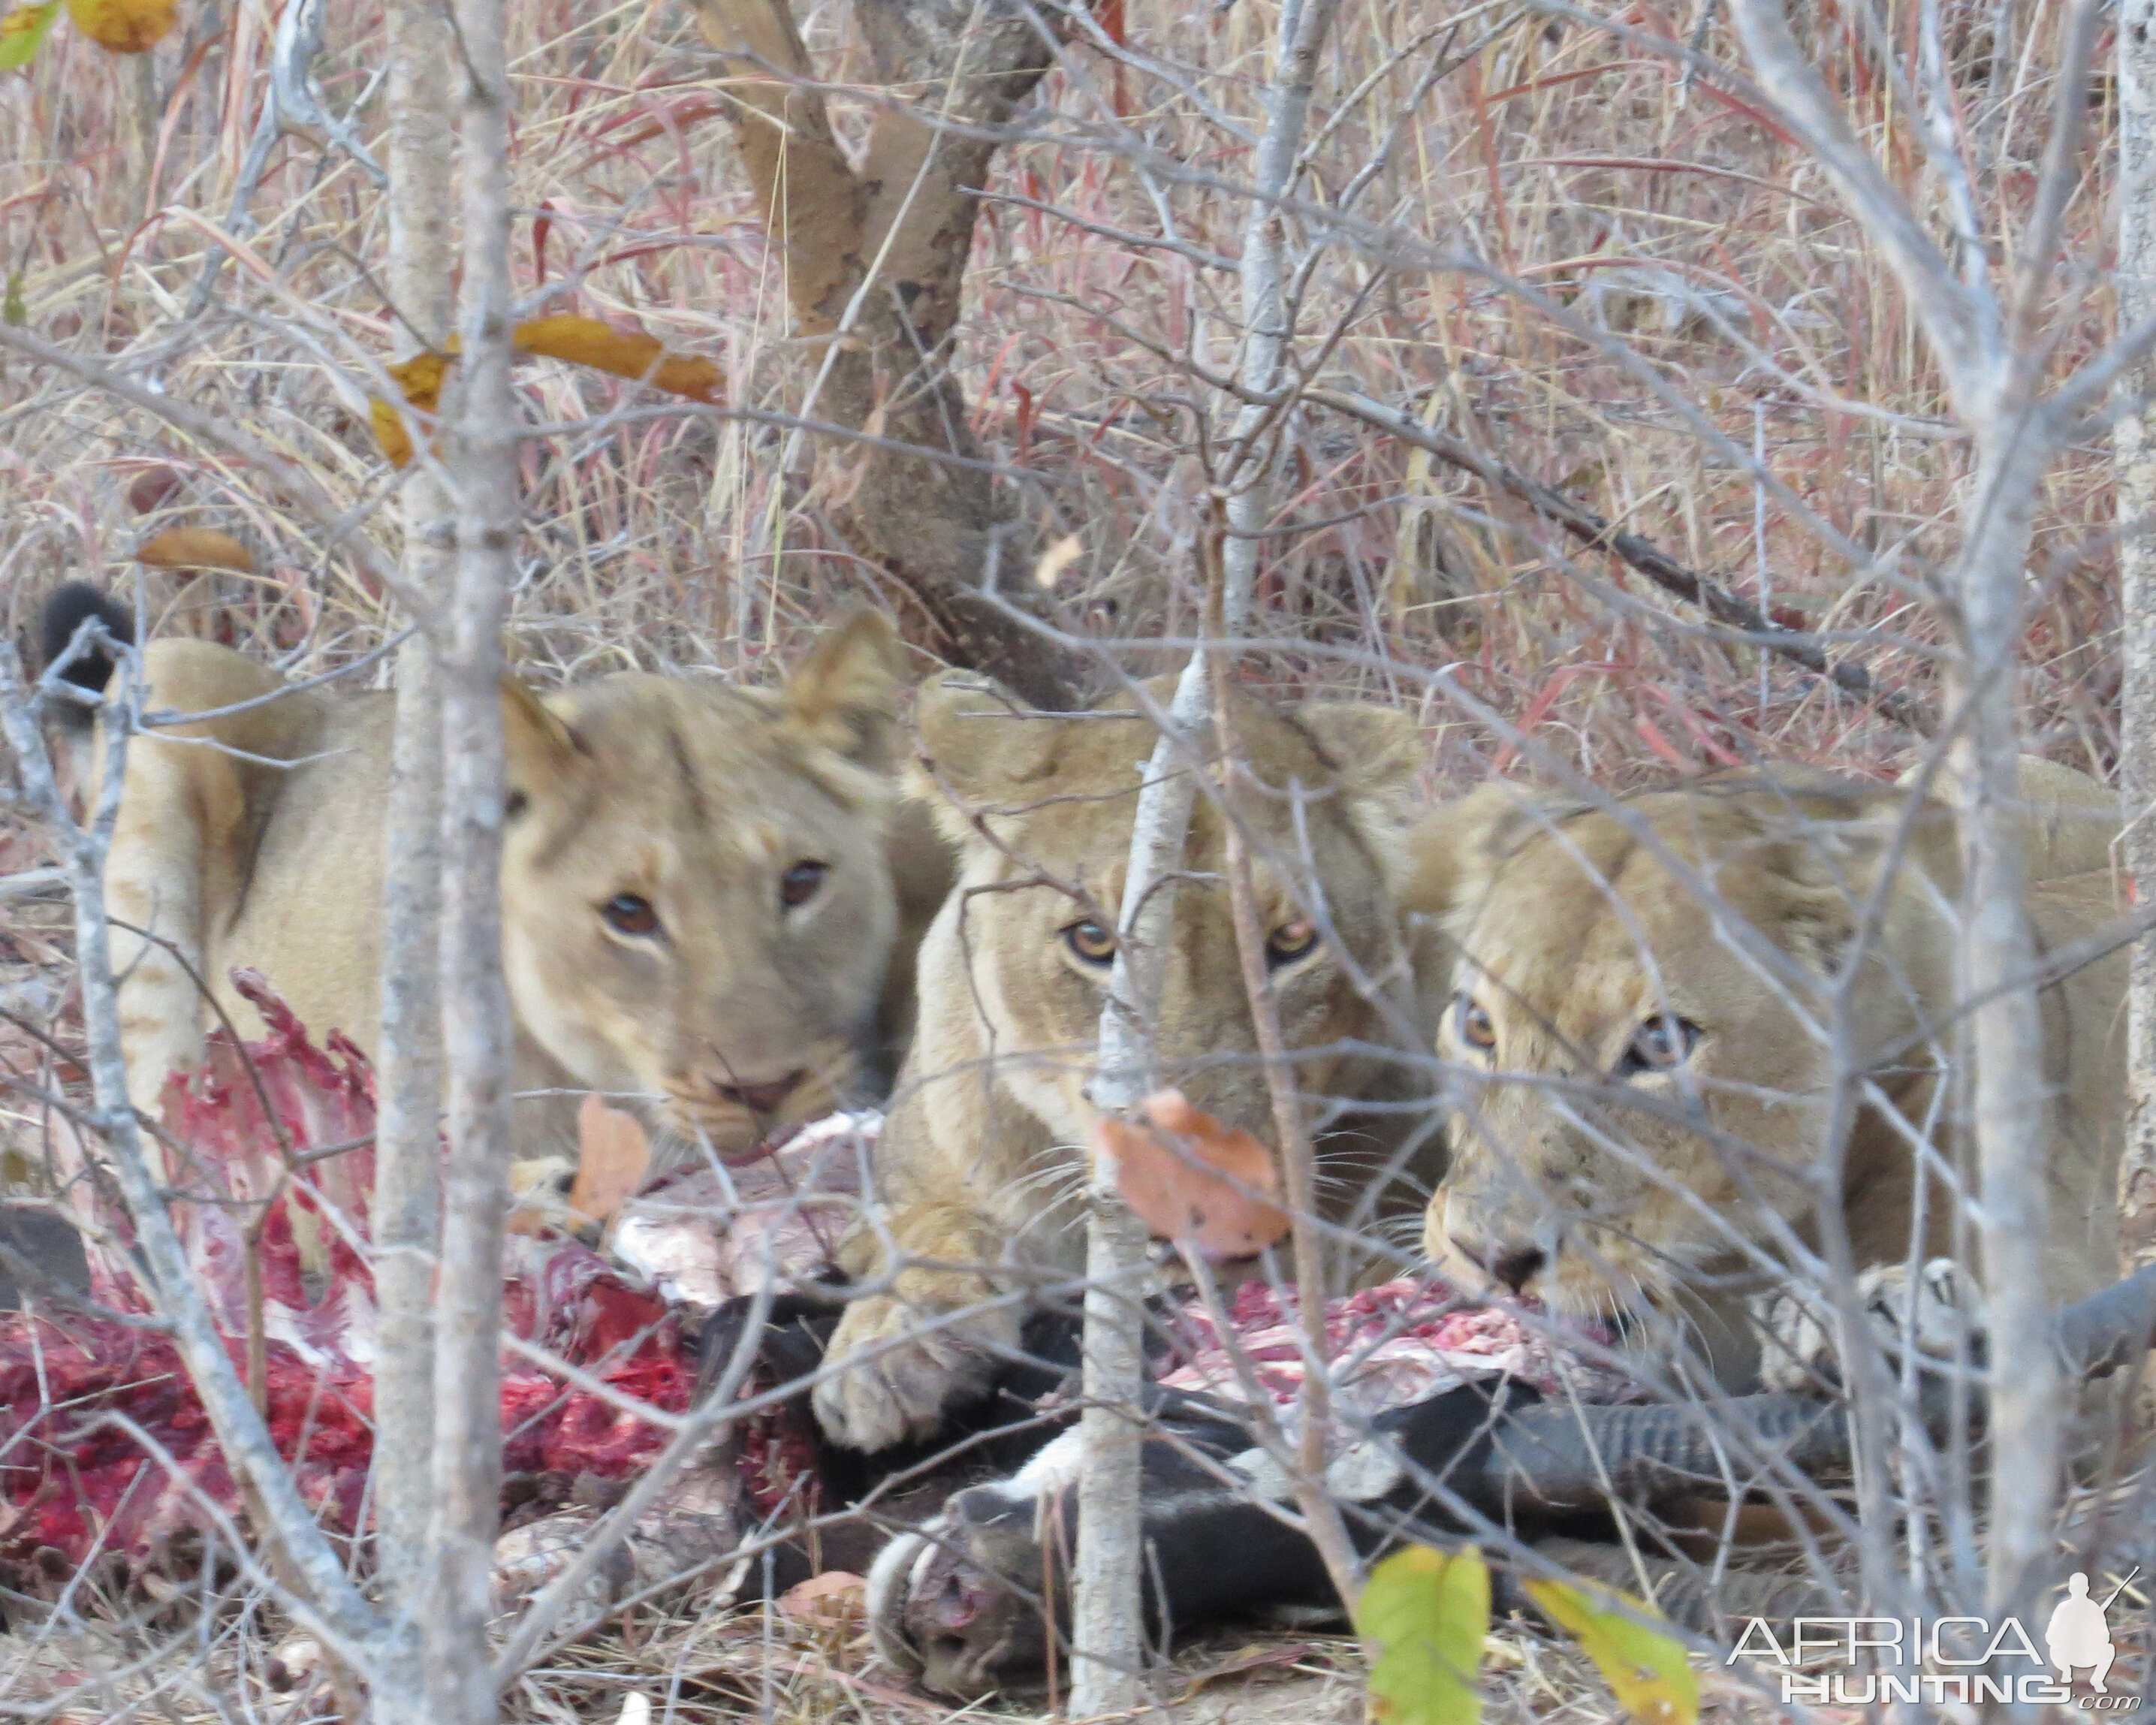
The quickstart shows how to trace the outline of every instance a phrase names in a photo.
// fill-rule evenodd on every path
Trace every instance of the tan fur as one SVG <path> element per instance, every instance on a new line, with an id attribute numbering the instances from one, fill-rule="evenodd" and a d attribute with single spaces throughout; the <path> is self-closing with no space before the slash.
<path id="1" fill-rule="evenodd" d="M 1080 1270 L 1084 1256 L 1081 1191 L 1098 1113 L 1087 1095 L 1107 973 L 1072 953 L 1064 931 L 1090 916 L 1113 928 L 1120 906 L 1139 776 L 1156 734 L 1125 696 L 1110 699 L 1086 720 L 1033 716 L 980 679 L 952 673 L 925 686 L 919 706 L 925 782 L 961 855 L 959 880 L 921 951 L 919 1029 L 878 1153 L 880 1217 L 848 1244 L 847 1269 L 865 1278 L 900 1266 L 894 1289 L 850 1304 L 829 1352 L 844 1370 L 820 1386 L 816 1407 L 828 1433 L 869 1450 L 932 1431 L 947 1404 L 980 1384 L 997 1349 L 1016 1343 L 1029 1287 Z M 1280 1018 L 1306 1097 L 1364 1099 L 1424 1093 L 1419 1064 L 1343 1056 L 1335 1045 L 1351 1040 L 1412 1050 L 1433 1020 L 1415 986 L 1392 899 L 1420 754 L 1413 721 L 1388 708 L 1315 701 L 1286 712 L 1239 699 L 1237 738 L 1264 790 L 1254 791 L 1258 886 L 1268 932 L 1301 915 L 1291 880 L 1261 860 L 1299 855 L 1289 788 L 1302 786 L 1309 844 L 1326 909 L 1353 959 L 1386 996 L 1393 1018 L 1363 998 L 1335 954 L 1320 948 L 1272 972 Z M 1221 822 L 1201 795 L 1175 906 L 1158 1036 L 1164 1082 L 1178 1084 L 1198 1106 L 1271 1142 L 1275 1136 L 1220 871 Z M 1411 1113 L 1380 1122 L 1331 1122 L 1320 1158 L 1327 1214 L 1366 1224 L 1389 1212 L 1413 1223 L 1436 1171 L 1424 1116 Z M 948 1316 L 994 1293 L 1006 1303 L 953 1322 Z M 1373 1177 L 1397 1151 L 1405 1167 L 1388 1183 Z"/>
<path id="2" fill-rule="evenodd" d="M 1832 1051 L 1809 1026 L 1827 1014 L 1826 981 L 1847 951 L 1861 906 L 1878 886 L 1908 803 L 1900 791 L 1794 774 L 1719 776 L 1592 810 L 1567 810 L 1496 786 L 1431 817 L 1417 836 L 1424 909 L 1445 904 L 1459 952 L 1438 1051 L 1491 1081 L 1468 1080 L 1450 1127 L 1455 1160 L 1426 1219 L 1426 1250 L 1471 1287 L 1507 1253 L 1540 1250 L 1545 1260 L 1522 1287 L 1569 1315 L 1681 1315 L 1728 1382 L 1743 1382 L 1755 1364 L 1737 1306 L 1774 1250 L 1768 1215 L 1816 1240 L 1815 1186 L 1831 1104 Z M 1885 889 L 1883 917 L 1855 989 L 1846 1038 L 1881 1094 L 1920 1136 L 1931 1123 L 1954 999 L 1951 914 L 1960 878 L 1950 814 L 1926 803 L 1910 816 L 1907 856 Z M 2123 956 L 2113 954 L 2042 994 L 2052 1105 L 2047 1273 L 2061 1302 L 2095 1291 L 2117 1273 L 2113 1177 L 2122 1137 Z M 1909 1258 L 1916 1189 L 1908 1139 L 1878 1106 L 1864 1107 L 1850 1131 L 1840 1206 L 1858 1270 Z M 2117 829 L 2117 801 L 2092 781 L 2034 762 L 2023 848 L 2031 878 L 2099 860 Z M 2113 914 L 2110 877 L 2101 872 L 2035 880 L 2028 901 L 2041 950 L 2065 946 Z M 1673 1070 L 1617 1076 L 1638 1026 L 1657 1014 L 1689 1019 L 1700 1031 L 1690 1058 Z M 1954 1201 L 1937 1181 L 1927 1193 L 1926 1255 L 1952 1247 Z M 1467 1043 L 1460 1001 L 1487 1012 L 1496 1043 L 1486 1054 Z M 1717 919 L 1655 846 L 1717 893 L 1726 912 Z M 1959 1152 L 1943 1127 L 1933 1138 L 1950 1162 Z M 2075 808 L 2106 812 L 2103 822 L 2061 814 Z M 1508 1073 L 1564 1084 L 1506 1082 Z"/>
<path id="3" fill-rule="evenodd" d="M 732 1155 L 751 1149 L 772 1130 L 818 1117 L 849 1090 L 879 1006 L 900 913 L 886 849 L 896 795 L 890 760 L 900 688 L 896 644 L 882 620 L 864 614 L 834 629 L 777 694 L 652 675 L 619 675 L 541 697 L 508 680 L 502 704 L 513 789 L 502 870 L 504 954 L 516 1024 L 516 1086 L 522 1091 L 606 1090 L 654 1098 L 660 1121 Z M 259 1023 L 226 980 L 233 966 L 259 968 L 317 1035 L 337 1027 L 372 1053 L 379 1011 L 383 821 L 393 696 L 295 691 L 247 711 L 154 732 L 132 743 L 106 882 L 113 915 L 170 942 L 176 952 L 122 933 L 114 942 L 132 1100 L 154 1109 L 167 1072 L 198 1063 L 207 1020 L 190 968 L 245 1034 Z M 171 639 L 147 648 L 146 710 L 209 711 L 278 691 L 281 680 L 233 650 Z M 517 1142 L 524 1158 L 573 1151 L 574 1096 L 521 1103 Z M 658 911 L 662 932 L 639 939 L 608 927 L 600 908 L 619 893 L 640 894 Z M 779 875 L 803 859 L 829 865 L 819 892 L 797 908 L 781 905 Z M 806 1072 L 774 1111 L 727 1095 Z"/>

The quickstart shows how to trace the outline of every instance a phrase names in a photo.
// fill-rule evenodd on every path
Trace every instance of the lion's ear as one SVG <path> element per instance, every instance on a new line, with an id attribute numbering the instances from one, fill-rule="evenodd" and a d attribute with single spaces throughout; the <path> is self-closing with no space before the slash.
<path id="1" fill-rule="evenodd" d="M 1045 770 L 1056 739 L 1057 724 L 1040 716 L 995 680 L 977 672 L 948 671 L 927 680 L 919 690 L 915 721 L 920 741 L 921 771 L 931 793 L 976 808 L 1019 800 L 1019 788 Z"/>
<path id="2" fill-rule="evenodd" d="M 507 774 L 512 798 L 520 794 L 526 797 L 545 789 L 589 759 L 588 751 L 583 739 L 569 723 L 545 706 L 536 693 L 514 673 L 504 673 L 501 683 Z"/>
<path id="3" fill-rule="evenodd" d="M 1444 922 L 1456 917 L 1474 902 L 1495 872 L 1495 866 L 1523 834 L 1534 804 L 1526 788 L 1492 780 L 1423 814 L 1405 840 L 1410 865 L 1399 888 L 1400 909 L 1409 916 Z"/>
<path id="4" fill-rule="evenodd" d="M 819 744 L 862 765 L 888 772 L 895 764 L 899 708 L 905 684 L 904 655 L 891 624 L 879 613 L 860 608 L 828 629 L 786 682 L 779 697 L 788 718 Z"/>
<path id="5" fill-rule="evenodd" d="M 1423 756 L 1420 727 L 1412 715 L 1399 709 L 1362 701 L 1308 701 L 1293 709 L 1295 720 L 1310 734 L 1339 774 L 1344 790 L 1367 807 L 1394 819 L 1404 828 L 1421 803 L 1419 783 Z"/>

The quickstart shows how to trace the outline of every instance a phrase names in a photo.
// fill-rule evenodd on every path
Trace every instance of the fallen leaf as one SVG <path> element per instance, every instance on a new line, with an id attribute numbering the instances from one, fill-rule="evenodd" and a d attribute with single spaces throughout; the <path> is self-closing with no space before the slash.
<path id="1" fill-rule="evenodd" d="M 623 1203 L 641 1187 L 649 1167 L 650 1147 L 643 1127 L 632 1115 L 608 1106 L 598 1093 L 590 1093 L 581 1102 L 578 1116 L 579 1152 L 577 1174 L 567 1202 L 572 1213 L 590 1222 L 603 1224 L 611 1219 Z"/>
<path id="2" fill-rule="evenodd" d="M 142 470 L 131 484 L 126 495 L 130 507 L 137 514 L 150 514 L 170 501 L 183 483 L 181 475 L 169 465 L 156 464 Z"/>
<path id="3" fill-rule="evenodd" d="M 46 0 L 46 3 L 18 6 L 0 20 L 0 71 L 17 69 L 27 64 L 38 51 L 55 20 L 60 8 L 60 0 Z"/>
<path id="4" fill-rule="evenodd" d="M 646 334 L 620 331 L 595 318 L 566 314 L 526 321 L 517 326 L 511 338 L 517 351 L 575 362 L 621 377 L 644 381 L 666 393 L 716 405 L 722 403 L 723 376 L 716 364 L 706 357 L 670 352 L 657 338 Z"/>
<path id="5" fill-rule="evenodd" d="M 254 572 L 254 560 L 244 545 L 230 535 L 216 529 L 183 526 L 165 529 L 137 548 L 136 559 L 152 567 L 171 570 L 195 571 L 220 569 L 242 573 Z"/>
<path id="6" fill-rule="evenodd" d="M 1699 1707 L 1697 1677 L 1680 1644 L 1635 1619 L 1660 1620 L 1652 1609 L 1621 1594 L 1611 1596 L 1624 1609 L 1596 1604 L 1583 1590 L 1558 1581 L 1527 1580 L 1524 1589 L 1546 1615 L 1574 1636 L 1600 1671 L 1620 1705 L 1643 1725 L 1696 1725 Z"/>
<path id="7" fill-rule="evenodd" d="M 66 0 L 69 14 L 78 28 L 100 45 L 116 54 L 136 54 L 147 51 L 172 30 L 176 22 L 176 0 Z"/>
<path id="8" fill-rule="evenodd" d="M 780 1613 L 798 1621 L 843 1625 L 860 1618 L 864 1609 L 865 1582 L 859 1574 L 833 1569 L 812 1577 L 788 1589 L 777 1601 Z"/>
<path id="9" fill-rule="evenodd" d="M 1245 1258 L 1279 1240 L 1289 1230 L 1289 1218 L 1272 1200 L 1278 1191 L 1273 1155 L 1248 1132 L 1229 1128 L 1171 1089 L 1146 1099 L 1136 1122 L 1104 1117 L 1097 1129 L 1098 1149 L 1115 1163 L 1116 1182 L 1126 1202 L 1157 1235 L 1192 1246 L 1210 1260 Z"/>
<path id="10" fill-rule="evenodd" d="M 1374 1567 L 1353 1613 L 1357 1631 L 1379 1648 L 1368 1679 L 1375 1716 L 1392 1725 L 1477 1725 L 1481 1710 L 1476 1673 L 1490 1621 L 1489 1574 L 1478 1549 L 1470 1544 L 1450 1554 L 1425 1546 L 1409 1546 Z"/>

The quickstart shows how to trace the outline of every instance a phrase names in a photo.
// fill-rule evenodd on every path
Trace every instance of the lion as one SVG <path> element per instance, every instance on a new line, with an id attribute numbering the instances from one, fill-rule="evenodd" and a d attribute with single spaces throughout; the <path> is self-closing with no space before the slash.
<path id="1" fill-rule="evenodd" d="M 1085 1191 L 1099 1110 L 1090 1093 L 1140 781 L 1157 730 L 1129 694 L 1110 696 L 1086 715 L 1036 715 L 980 677 L 951 672 L 922 687 L 916 782 L 959 851 L 958 882 L 925 937 L 919 960 L 919 1023 L 877 1153 L 878 1209 L 841 1248 L 841 1265 L 860 1287 L 839 1323 L 814 1406 L 834 1441 L 867 1452 L 935 1433 L 949 1408 L 982 1392 L 999 1353 L 1009 1352 L 1043 1283 L 1065 1280 L 1084 1266 Z M 1419 795 L 1419 739 L 1410 716 L 1373 704 L 1313 700 L 1285 710 L 1237 695 L 1232 711 L 1273 1000 L 1317 1138 L 1325 1214 L 1374 1231 L 1392 1214 L 1412 1230 L 1438 1169 L 1425 1096 L 1436 999 L 1421 991 L 1393 900 Z M 1270 1144 L 1276 1140 L 1224 880 L 1222 815 L 1201 793 L 1178 878 L 1155 1028 L 1158 1082 L 1178 1085 L 1194 1105 Z M 1392 1096 L 1394 1112 L 1342 1111 L 1332 1099 L 1379 1102 Z M 1150 685 L 1147 701 L 1165 706 L 1168 688 Z"/>
<path id="2" fill-rule="evenodd" d="M 517 1155 L 527 1164 L 574 1163 L 576 1094 L 597 1091 L 644 1098 L 676 1155 L 697 1139 L 733 1159 L 851 1098 L 880 1017 L 900 1017 L 911 982 L 907 951 L 893 947 L 905 918 L 888 845 L 897 824 L 894 749 L 904 682 L 896 639 L 883 619 L 863 611 L 833 625 L 778 691 L 627 672 L 541 696 L 512 675 L 501 683 L 509 782 L 501 880 L 504 964 L 514 1016 Z M 372 1057 L 379 1030 L 384 830 L 394 696 L 297 685 L 228 647 L 169 638 L 144 649 L 142 711 L 206 714 L 131 739 L 105 875 L 131 1101 L 154 1116 L 169 1073 L 195 1069 L 213 1015 L 259 1035 L 259 1018 L 228 981 L 234 966 L 259 970 L 311 1028 L 341 1029 Z M 48 615 L 48 653 L 64 649 L 77 620 L 95 613 L 124 639 L 126 614 L 80 584 L 57 595 Z M 909 857 L 903 871 L 918 892 L 935 894 L 933 857 Z M 113 669 L 105 656 L 69 672 L 99 688 Z"/>
<path id="3" fill-rule="evenodd" d="M 1825 1190 L 1875 1311 L 1894 1309 L 1912 1255 L 1943 1257 L 1954 1244 L 1958 1204 L 1942 1179 L 1916 1180 L 1917 1146 L 1965 1168 L 1943 1080 L 1955 1009 L 1953 912 L 1962 878 L 1951 812 L 1900 789 L 1799 773 L 1733 773 L 1588 806 L 1492 785 L 1429 817 L 1416 835 L 1411 913 L 1441 915 L 1457 954 L 1437 1051 L 1463 1070 L 1448 1122 L 1453 1160 L 1425 1217 L 1427 1255 L 1457 1284 L 1541 1297 L 1556 1315 L 1609 1322 L 1637 1346 L 1681 1330 L 1727 1389 L 1749 1388 L 1761 1373 L 1759 1316 L 1790 1350 L 1766 1361 L 1768 1381 L 1787 1386 L 1815 1368 L 1822 1340 L 1775 1298 L 1786 1244 L 1821 1245 Z M 2097 1290 L 2118 1273 L 2114 1177 L 2123 1140 L 2124 955 L 2117 952 L 2073 969 L 2042 989 L 2050 1224 L 2043 1250 L 2051 1294 L 2061 1304 Z M 2037 950 L 2051 953 L 2098 928 L 2115 909 L 2107 852 L 2119 828 L 2117 798 L 2082 774 L 2034 761 L 2023 767 L 2020 849 Z M 1840 1176 L 1827 1163 L 1838 1043 L 1856 1066 Z M 1832 999 L 1854 957 L 1837 1037 Z M 1933 1263 L 1918 1291 L 1936 1302 Z"/>

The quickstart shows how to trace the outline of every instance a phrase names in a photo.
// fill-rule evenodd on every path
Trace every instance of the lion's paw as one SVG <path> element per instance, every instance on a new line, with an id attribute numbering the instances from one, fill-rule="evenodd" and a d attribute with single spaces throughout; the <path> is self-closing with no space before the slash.
<path id="1" fill-rule="evenodd" d="M 1934 1258 L 1917 1270 L 1912 1287 L 1911 1267 L 1904 1262 L 1877 1266 L 1859 1276 L 1856 1290 L 1869 1334 L 1893 1365 L 1909 1345 L 1928 1359 L 1952 1360 L 1964 1336 L 1974 1355 L 1981 1347 L 1981 1295 L 1972 1277 L 1952 1259 Z M 1762 1381 L 1768 1389 L 1799 1392 L 1837 1388 L 1843 1381 L 1837 1318 L 1818 1290 L 1780 1291 L 1761 1301 L 1757 1312 L 1763 1340 Z"/>
<path id="2" fill-rule="evenodd" d="M 997 1348 L 1010 1349 L 1018 1343 L 1018 1321 L 1008 1312 L 984 1312 L 958 1320 L 886 1295 L 858 1299 L 849 1305 L 826 1352 L 824 1376 L 814 1392 L 814 1409 L 827 1436 L 842 1446 L 871 1454 L 906 1440 L 934 1436 L 951 1404 L 985 1391 L 995 1368 Z"/>

